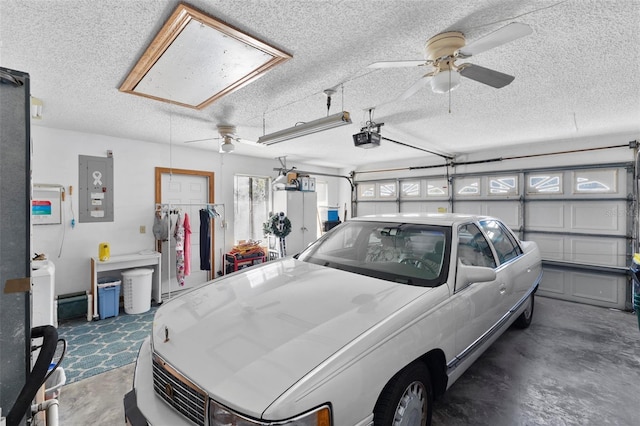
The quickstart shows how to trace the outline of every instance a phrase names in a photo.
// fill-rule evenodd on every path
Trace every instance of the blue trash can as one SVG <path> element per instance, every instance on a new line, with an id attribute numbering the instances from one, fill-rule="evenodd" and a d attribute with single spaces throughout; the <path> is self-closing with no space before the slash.
<path id="1" fill-rule="evenodd" d="M 98 280 L 98 300 L 99 316 L 101 320 L 106 318 L 119 316 L 119 305 L 121 281 L 116 278 L 102 278 Z"/>

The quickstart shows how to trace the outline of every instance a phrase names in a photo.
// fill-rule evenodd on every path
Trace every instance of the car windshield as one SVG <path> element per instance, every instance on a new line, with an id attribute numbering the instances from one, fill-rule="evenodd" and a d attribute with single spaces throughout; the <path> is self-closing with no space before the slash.
<path id="1" fill-rule="evenodd" d="M 375 222 L 352 220 L 337 227 L 325 235 L 300 254 L 297 258 L 303 261 L 399 283 L 420 286 L 438 286 L 447 280 L 451 235 L 451 227 L 415 224 Z"/>

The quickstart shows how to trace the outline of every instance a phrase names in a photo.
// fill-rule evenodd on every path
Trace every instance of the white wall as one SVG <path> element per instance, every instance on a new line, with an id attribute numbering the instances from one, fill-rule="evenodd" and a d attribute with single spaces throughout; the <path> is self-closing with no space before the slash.
<path id="1" fill-rule="evenodd" d="M 155 167 L 168 167 L 215 172 L 215 202 L 224 204 L 227 226 L 223 229 L 221 220 L 217 220 L 215 248 L 216 261 L 214 272 L 220 269 L 220 252 L 227 252 L 233 245 L 233 195 L 234 173 L 263 176 L 276 176 L 272 168 L 281 166 L 277 160 L 248 157 L 235 154 L 222 156 L 217 152 L 183 147 L 176 144 L 169 145 L 33 126 L 32 131 L 33 148 L 32 169 L 33 184 L 58 184 L 64 186 L 67 191 L 63 208 L 63 225 L 33 225 L 33 252 L 45 253 L 56 265 L 56 296 L 90 289 L 90 257 L 98 255 L 98 243 L 109 241 L 112 255 L 134 253 L 144 249 L 155 249 L 155 242 L 152 231 L 154 215 Z M 106 157 L 108 149 L 114 152 L 114 221 L 101 223 L 79 223 L 78 203 L 78 155 Z M 328 181 L 332 198 L 338 201 L 338 178 L 322 178 Z M 334 174 L 337 170 L 289 164 L 305 170 Z M 71 206 L 75 213 L 75 228 L 71 227 Z M 146 234 L 139 233 L 140 225 L 146 227 Z M 73 195 L 69 195 L 69 185 L 74 187 Z"/>

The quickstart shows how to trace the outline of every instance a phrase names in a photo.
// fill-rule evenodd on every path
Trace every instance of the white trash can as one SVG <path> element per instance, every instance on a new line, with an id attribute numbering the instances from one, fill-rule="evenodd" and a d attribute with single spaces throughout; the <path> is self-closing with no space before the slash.
<path id="1" fill-rule="evenodd" d="M 138 314 L 146 312 L 150 310 L 151 304 L 152 280 L 153 269 L 140 268 L 124 271 L 122 273 L 122 287 L 124 299 L 124 309 L 126 314 Z"/>

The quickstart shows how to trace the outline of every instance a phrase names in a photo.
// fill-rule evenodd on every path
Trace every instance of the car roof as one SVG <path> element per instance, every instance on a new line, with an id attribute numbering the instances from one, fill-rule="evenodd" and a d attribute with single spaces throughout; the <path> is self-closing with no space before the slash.
<path id="1" fill-rule="evenodd" d="M 481 216 L 458 213 L 394 213 L 390 214 L 382 214 L 359 216 L 352 219 L 359 221 L 377 221 L 397 223 L 411 223 L 446 226 L 452 226 L 461 223 L 467 223 L 473 221 L 488 219 L 493 219 L 486 216 Z"/>

